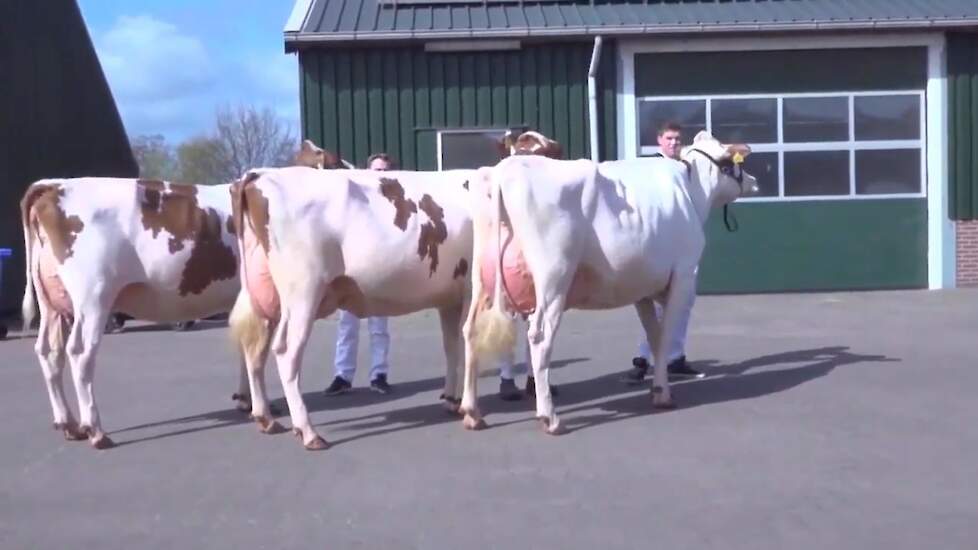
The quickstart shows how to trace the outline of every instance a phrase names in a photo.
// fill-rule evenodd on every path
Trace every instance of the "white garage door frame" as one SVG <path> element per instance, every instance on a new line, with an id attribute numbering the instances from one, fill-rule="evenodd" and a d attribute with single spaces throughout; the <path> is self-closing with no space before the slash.
<path id="1" fill-rule="evenodd" d="M 748 37 L 716 37 L 676 39 L 634 39 L 621 41 L 617 63 L 619 88 L 617 98 L 618 158 L 629 159 L 638 157 L 638 138 L 639 134 L 635 88 L 634 59 L 636 54 L 662 52 L 754 51 L 759 50 L 822 49 L 919 46 L 927 48 L 926 122 L 925 127 L 926 188 L 928 217 L 928 287 L 932 289 L 955 287 L 955 227 L 948 214 L 947 125 L 946 42 L 944 33 L 925 32 L 921 33 L 884 33 L 869 35 L 841 35 L 837 34 L 746 38 Z"/>

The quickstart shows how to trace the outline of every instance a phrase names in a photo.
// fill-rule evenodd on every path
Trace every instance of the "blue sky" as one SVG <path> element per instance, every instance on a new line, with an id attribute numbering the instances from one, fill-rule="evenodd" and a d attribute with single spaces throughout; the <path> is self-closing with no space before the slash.
<path id="1" fill-rule="evenodd" d="M 77 0 L 79 4 L 130 138 L 142 134 L 163 134 L 172 144 L 211 128 L 215 109 L 222 105 L 250 104 L 270 107 L 291 125 L 294 133 L 298 133 L 299 103 L 297 62 L 295 54 L 284 54 L 282 30 L 292 10 L 293 0 Z"/>

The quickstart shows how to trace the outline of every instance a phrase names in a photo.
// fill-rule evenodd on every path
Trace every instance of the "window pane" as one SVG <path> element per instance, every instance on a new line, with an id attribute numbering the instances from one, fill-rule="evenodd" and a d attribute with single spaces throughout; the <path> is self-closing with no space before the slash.
<path id="1" fill-rule="evenodd" d="M 713 100 L 711 104 L 711 123 L 713 136 L 723 143 L 777 143 L 777 101 L 773 97 L 763 99 L 735 99 Z"/>
<path id="2" fill-rule="evenodd" d="M 783 103 L 783 138 L 786 143 L 795 142 L 849 141 L 849 131 L 848 97 L 812 97 L 810 98 L 784 98 Z"/>
<path id="3" fill-rule="evenodd" d="M 442 133 L 442 169 L 473 169 L 485 166 L 493 166 L 500 161 L 498 144 L 505 132 L 504 130 L 496 130 L 496 131 L 456 133 Z"/>
<path id="4" fill-rule="evenodd" d="M 891 95 L 887 96 L 855 96 L 854 101 L 854 114 L 855 136 L 856 140 L 875 140 L 920 139 L 920 99 L 918 95 Z"/>
<path id="5" fill-rule="evenodd" d="M 770 197 L 779 195 L 779 185 L 778 181 L 779 169 L 778 153 L 774 152 L 764 152 L 762 153 L 753 153 L 747 156 L 743 166 L 745 171 L 757 179 L 760 190 L 759 196 Z"/>
<path id="6" fill-rule="evenodd" d="M 689 145 L 697 133 L 705 128 L 706 100 L 678 100 L 646 101 L 642 100 L 639 105 L 640 145 L 657 147 L 657 129 L 665 121 L 675 121 L 682 125 L 683 144 Z"/>
<path id="7" fill-rule="evenodd" d="M 785 196 L 849 195 L 849 151 L 813 151 L 811 152 L 784 152 L 784 170 Z"/>
<path id="8" fill-rule="evenodd" d="M 919 149 L 908 149 L 904 150 L 868 150 L 856 151 L 855 155 L 856 169 L 856 193 L 861 194 L 876 194 L 919 193 L 921 189 L 921 154 Z"/>

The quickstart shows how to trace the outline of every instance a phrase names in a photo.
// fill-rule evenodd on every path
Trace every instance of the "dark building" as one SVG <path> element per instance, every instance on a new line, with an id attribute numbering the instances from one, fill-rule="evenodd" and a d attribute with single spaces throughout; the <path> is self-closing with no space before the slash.
<path id="1" fill-rule="evenodd" d="M 3 69 L 3 82 L 0 86 L 0 248 L 13 248 L 13 256 L 5 259 L 2 286 L 0 290 L 0 315 L 10 314 L 19 308 L 24 286 L 24 255 L 19 203 L 22 193 L 31 182 L 43 178 L 93 176 L 135 177 L 139 173 L 124 128 L 83 19 L 75 0 L 3 0 L 0 4 L 0 65 Z"/>

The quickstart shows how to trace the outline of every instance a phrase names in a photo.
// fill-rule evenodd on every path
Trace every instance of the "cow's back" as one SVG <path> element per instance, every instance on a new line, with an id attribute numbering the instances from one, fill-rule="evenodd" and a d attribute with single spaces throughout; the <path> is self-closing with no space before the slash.
<path id="1" fill-rule="evenodd" d="M 304 263 L 304 272 L 315 273 L 320 283 L 344 294 L 348 298 L 340 306 L 359 315 L 396 315 L 460 302 L 471 261 L 471 218 L 467 187 L 477 171 L 421 172 L 379 172 L 363 170 L 319 171 L 303 168 L 284 168 L 261 175 L 254 184 L 267 202 L 271 274 L 277 287 L 282 288 L 297 271 L 287 268 L 295 262 Z"/>
<path id="2" fill-rule="evenodd" d="M 156 181 L 112 178 L 79 178 L 38 182 L 35 187 L 48 187 L 47 205 L 35 204 L 35 209 L 54 206 L 73 226 L 70 252 L 55 260 L 57 275 L 68 288 L 89 284 L 107 287 L 107 292 L 119 292 L 113 309 L 140 318 L 162 321 L 186 319 L 230 309 L 238 287 L 236 243 L 230 231 L 230 197 L 227 186 L 205 187 L 164 183 Z"/>

